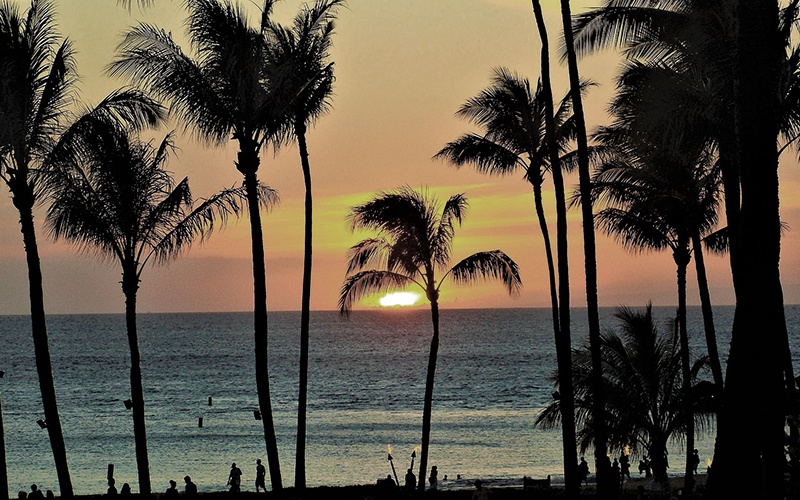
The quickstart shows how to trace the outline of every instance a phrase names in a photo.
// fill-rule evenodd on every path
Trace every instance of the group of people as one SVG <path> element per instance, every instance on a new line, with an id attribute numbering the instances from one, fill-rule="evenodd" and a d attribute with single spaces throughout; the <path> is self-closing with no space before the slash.
<path id="1" fill-rule="evenodd" d="M 50 489 L 46 490 L 46 494 L 43 494 L 36 484 L 32 484 L 30 488 L 31 489 L 30 493 L 23 490 L 19 491 L 18 495 L 18 499 L 23 500 L 45 500 L 45 498 L 48 500 L 54 500 L 55 497 L 53 492 Z"/>
<path id="2" fill-rule="evenodd" d="M 227 483 L 230 488 L 229 492 L 236 493 L 241 491 L 241 479 L 242 473 L 241 469 L 237 467 L 236 463 L 232 463 Z M 256 459 L 256 469 L 255 488 L 257 493 L 262 490 L 266 492 L 266 486 L 265 482 L 266 474 L 266 468 L 262 463 L 261 459 Z"/>

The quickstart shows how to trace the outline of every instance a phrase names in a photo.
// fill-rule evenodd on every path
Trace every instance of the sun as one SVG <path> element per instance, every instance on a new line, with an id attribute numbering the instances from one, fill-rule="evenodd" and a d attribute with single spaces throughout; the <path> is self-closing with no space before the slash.
<path id="1" fill-rule="evenodd" d="M 421 296 L 419 294 L 410 292 L 394 292 L 386 295 L 379 300 L 380 305 L 384 307 L 398 307 L 413 306 Z"/>

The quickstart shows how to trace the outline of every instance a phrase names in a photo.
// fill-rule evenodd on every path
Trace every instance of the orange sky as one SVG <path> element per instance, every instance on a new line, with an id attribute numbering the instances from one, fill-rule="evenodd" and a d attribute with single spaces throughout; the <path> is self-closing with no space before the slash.
<path id="1" fill-rule="evenodd" d="M 461 103 L 487 86 L 492 68 L 503 65 L 534 80 L 538 77 L 539 44 L 529 0 L 349 0 L 349 8 L 340 12 L 332 54 L 337 76 L 333 109 L 308 135 L 314 186 L 315 219 L 312 309 L 334 310 L 344 275 L 346 249 L 367 234 L 350 234 L 344 219 L 349 207 L 366 200 L 376 192 L 402 186 L 427 187 L 443 198 L 463 191 L 470 200 L 470 211 L 455 239 L 454 260 L 478 251 L 501 248 L 520 264 L 524 288 L 519 298 L 509 298 L 497 283 L 471 288 L 445 287 L 441 300 L 444 307 L 547 307 L 549 303 L 544 252 L 535 221 L 531 191 L 521 177 L 491 178 L 430 159 L 444 144 L 472 128 L 452 115 Z M 145 270 L 138 299 L 140 312 L 252 310 L 252 284 L 248 221 L 242 218 L 166 267 Z M 57 0 L 60 30 L 75 43 L 83 102 L 94 104 L 124 82 L 103 77 L 104 67 L 111 59 L 121 31 L 140 20 L 157 24 L 182 38 L 184 13 L 179 0 L 155 0 L 155 6 L 143 11 L 115 6 L 113 0 Z M 282 203 L 264 219 L 268 280 L 268 303 L 270 310 L 299 310 L 302 255 L 302 178 L 296 148 L 287 148 L 274 157 L 270 151 L 263 157 L 260 179 L 280 192 Z M 42 227 L 44 211 L 39 209 L 36 221 L 44 274 L 46 308 L 49 313 L 123 312 L 119 268 L 51 241 Z M 598 234 L 599 294 L 601 305 L 675 305 L 675 270 L 670 253 L 632 255 L 604 236 Z M 204 196 L 241 181 L 233 165 L 235 147 L 212 149 L 181 135 L 179 156 L 169 163 L 177 178 L 188 175 L 196 197 Z M 8 197 L 0 206 L 0 314 L 28 313 L 26 268 L 16 212 Z M 781 170 L 782 218 L 791 227 L 783 242 L 783 284 L 787 303 L 800 303 L 800 241 L 792 230 L 800 225 L 800 174 L 791 152 L 786 152 Z M 590 127 L 603 123 L 612 80 L 618 61 L 612 53 L 584 58 L 580 72 L 602 85 L 589 93 L 586 104 Z M 579 213 L 570 213 L 571 277 L 573 305 L 584 306 L 582 242 Z M 719 258 L 708 258 L 713 302 L 729 305 L 733 300 L 727 261 Z M 544 0 L 552 47 L 557 45 L 560 22 L 557 0 Z M 566 89 L 566 68 L 553 67 L 555 94 L 562 97 Z M 283 0 L 275 11 L 279 19 L 289 19 L 302 2 Z M 598 2 L 582 0 L 573 2 L 574 12 Z M 258 2 L 243 2 L 256 20 Z M 698 302 L 691 272 L 689 302 Z M 554 227 L 550 185 L 545 197 Z"/>

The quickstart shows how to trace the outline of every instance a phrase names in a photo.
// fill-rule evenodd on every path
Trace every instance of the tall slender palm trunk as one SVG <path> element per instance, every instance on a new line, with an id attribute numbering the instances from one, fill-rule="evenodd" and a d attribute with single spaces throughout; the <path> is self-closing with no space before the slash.
<path id="1" fill-rule="evenodd" d="M 607 428 L 605 420 L 605 400 L 602 376 L 602 368 L 597 277 L 597 269 L 595 231 L 591 197 L 591 184 L 588 155 L 588 144 L 584 112 L 580 90 L 580 80 L 572 30 L 570 1 L 561 0 L 561 8 L 564 42 L 566 48 L 570 86 L 577 132 L 578 166 L 584 249 L 587 308 L 589 332 L 589 341 L 592 359 L 593 413 L 594 448 L 597 474 L 600 479 L 598 483 L 598 492 L 601 497 L 610 493 L 616 485 L 609 485 L 604 479 L 607 475 Z"/>
<path id="2" fill-rule="evenodd" d="M 125 296 L 126 312 L 126 326 L 131 360 L 130 377 L 135 446 L 135 450 L 140 494 L 145 495 L 151 495 L 151 487 L 147 446 L 145 407 L 145 403 L 142 380 L 136 313 L 137 293 L 139 286 L 135 265 L 128 264 L 123 272 L 123 292 Z"/>
<path id="3" fill-rule="evenodd" d="M 273 491 L 283 490 L 271 401 L 268 361 L 268 323 L 265 257 L 258 191 L 258 181 L 256 173 L 259 161 L 257 150 L 249 149 L 239 153 L 238 169 L 243 172 L 250 219 L 254 286 L 254 324 L 256 381 L 259 405 L 263 425 L 270 479 Z"/>
<path id="4" fill-rule="evenodd" d="M 703 318 L 707 349 L 710 365 L 715 386 L 715 397 L 717 402 L 721 401 L 722 393 L 724 385 L 722 372 L 716 338 L 716 334 L 709 288 L 701 242 L 699 234 L 692 235 L 692 245 L 695 258 L 695 264 L 702 315 Z"/>
<path id="5" fill-rule="evenodd" d="M 312 259 L 312 220 L 313 211 L 311 177 L 307 146 L 305 135 L 306 129 L 305 124 L 300 122 L 294 127 L 299 147 L 305 187 L 305 222 L 303 274 L 301 308 L 301 331 L 299 389 L 298 403 L 295 476 L 295 489 L 300 490 L 305 489 L 306 485 L 305 457 L 306 435 L 308 375 L 308 367 L 310 332 L 310 307 Z"/>
<path id="6" fill-rule="evenodd" d="M 427 368 L 426 384 L 424 400 L 422 437 L 417 491 L 423 494 L 425 485 L 430 439 L 433 392 L 439 344 L 439 310 L 437 293 L 435 290 L 428 293 L 430 302 L 433 328 L 433 335 L 430 347 L 429 360 Z"/>
<path id="7" fill-rule="evenodd" d="M 9 497 L 9 488 L 7 470 L 7 464 L 5 447 L 4 426 L 2 407 L 2 401 L 0 396 L 0 500 L 7 500 Z"/>
<path id="8" fill-rule="evenodd" d="M 565 483 L 566 494 L 570 497 L 577 496 L 580 486 L 580 480 L 577 468 L 578 464 L 576 440 L 570 321 L 570 302 L 566 202 L 563 177 L 556 143 L 549 55 L 549 43 L 545 24 L 539 0 L 531 0 L 542 46 L 541 61 L 542 88 L 545 101 L 545 119 L 546 137 L 556 197 L 557 225 L 558 280 L 559 326 L 555 339 L 557 358 L 559 384 Z"/>
<path id="9" fill-rule="evenodd" d="M 26 185 L 25 188 L 13 190 L 13 202 L 19 213 L 28 269 L 32 330 L 38 378 L 47 428 L 55 463 L 61 497 L 73 497 L 73 491 L 58 408 L 50 355 L 44 307 L 42 275 L 32 211 L 34 196 Z"/>
<path id="10" fill-rule="evenodd" d="M 680 346 L 684 411 L 686 422 L 686 453 L 684 487 L 684 492 L 692 492 L 694 485 L 692 455 L 695 439 L 695 429 L 691 395 L 691 387 L 690 362 L 687 323 L 687 310 L 686 295 L 687 281 L 686 276 L 690 256 L 687 246 L 682 241 L 673 254 L 674 259 L 677 265 L 678 303 L 678 322 Z"/>
<path id="11" fill-rule="evenodd" d="M 542 195 L 541 182 L 533 182 L 534 200 L 537 217 L 542 235 L 545 249 L 548 272 L 548 281 L 551 300 L 551 310 L 554 334 L 554 338 L 558 337 L 560 332 L 559 309 L 557 286 L 555 266 L 549 231 L 542 201 Z"/>

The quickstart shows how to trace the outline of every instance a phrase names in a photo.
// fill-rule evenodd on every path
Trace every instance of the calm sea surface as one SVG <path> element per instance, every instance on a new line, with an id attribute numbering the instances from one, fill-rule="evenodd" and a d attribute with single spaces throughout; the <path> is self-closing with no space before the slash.
<path id="1" fill-rule="evenodd" d="M 537 414 L 552 399 L 551 375 L 556 366 L 550 312 L 545 309 L 442 310 L 441 341 L 435 388 L 429 465 L 437 465 L 446 488 L 464 485 L 478 477 L 499 483 L 519 480 L 523 476 L 562 478 L 560 431 L 543 431 L 532 427 Z M 348 321 L 333 312 L 312 312 L 307 450 L 307 476 L 309 486 L 372 483 L 392 471 L 386 455 L 387 443 L 394 447 L 395 466 L 401 479 L 410 464 L 412 448 L 419 442 L 426 366 L 431 330 L 428 310 L 383 310 L 354 313 Z M 224 490 L 231 461 L 243 468 L 243 490 L 253 490 L 256 458 L 266 459 L 261 423 L 252 417 L 257 404 L 254 376 L 252 318 L 250 313 L 217 313 L 213 314 L 143 314 L 139 319 L 151 475 L 154 492 L 167 489 L 169 480 L 191 475 L 201 491 Z M 105 492 L 107 464 L 114 463 L 118 488 L 125 481 L 138 491 L 131 414 L 122 403 L 129 395 L 129 360 L 123 315 L 51 315 L 48 322 L 55 380 L 74 489 L 79 495 Z M 0 316 L 0 370 L 7 372 L 0 382 L 11 494 L 34 483 L 59 493 L 47 434 L 35 424 L 42 415 L 28 316 Z M 293 484 L 298 372 L 299 312 L 270 312 L 271 386 L 284 483 Z M 726 359 L 733 307 L 715 309 L 721 355 Z M 786 307 L 795 365 L 800 361 L 800 306 Z M 697 352 L 705 352 L 699 308 L 690 309 L 690 336 Z M 575 346 L 586 342 L 585 309 L 573 311 L 573 342 Z M 671 473 L 679 475 L 684 454 L 680 442 L 670 446 Z M 701 458 L 712 457 L 712 438 L 698 442 Z M 601 310 L 603 327 L 614 326 L 613 309 Z M 660 308 L 656 313 L 665 320 L 675 312 L 673 308 Z"/>

